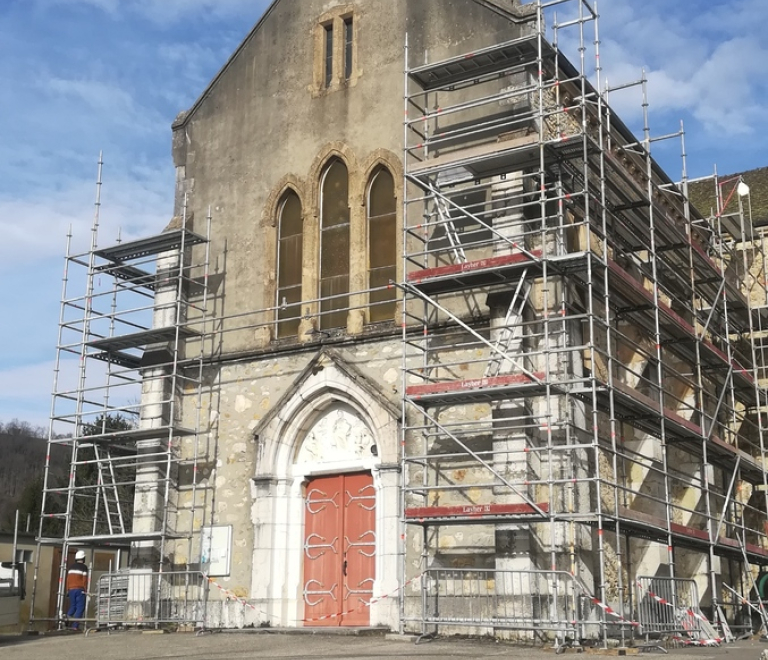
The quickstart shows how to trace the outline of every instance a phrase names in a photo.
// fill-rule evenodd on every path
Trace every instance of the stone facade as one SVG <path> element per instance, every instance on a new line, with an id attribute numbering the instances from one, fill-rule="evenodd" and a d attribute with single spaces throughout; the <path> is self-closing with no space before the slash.
<path id="1" fill-rule="evenodd" d="M 175 522 L 181 529 L 223 524 L 232 526 L 231 573 L 218 579 L 225 588 L 251 606 L 212 597 L 209 617 L 222 625 L 308 625 L 302 596 L 304 497 L 309 478 L 322 474 L 370 472 L 375 488 L 375 557 L 374 598 L 396 594 L 402 572 L 400 439 L 402 346 L 399 305 L 389 322 L 369 323 L 367 277 L 370 258 L 366 224 L 367 190 L 376 168 L 386 168 L 395 181 L 397 227 L 402 228 L 403 73 L 406 32 L 411 52 L 445 56 L 516 37 L 520 30 L 478 4 L 463 0 L 369 0 L 335 4 L 325 0 L 275 1 L 193 107 L 179 116 L 173 126 L 173 155 L 177 173 L 176 216 L 186 216 L 188 228 L 205 234 L 203 220 L 211 209 L 209 310 L 214 318 L 204 351 L 216 357 L 205 366 L 207 387 L 202 394 L 203 423 L 210 420 L 207 448 L 211 466 L 197 491 L 179 490 Z M 346 327 L 327 332 L 319 330 L 318 267 L 321 182 L 330 162 L 338 159 L 348 168 L 350 244 L 349 305 Z M 296 336 L 277 338 L 275 322 L 279 204 L 289 190 L 301 201 L 303 229 L 302 316 Z M 400 618 L 395 597 L 371 605 L 369 623 L 398 629 Z M 175 566 L 198 565 L 200 542 L 170 544 L 169 556 Z M 180 424 L 187 427 L 198 425 L 197 392 L 180 393 Z M 149 494 L 139 504 L 138 520 L 153 520 L 158 514 Z M 405 544 L 414 550 L 409 575 L 420 569 L 420 543 L 414 538 Z M 345 70 L 347 23 L 354 25 L 350 71 Z M 467 541 L 469 548 L 493 543 L 493 529 Z M 401 278 L 401 241 L 397 237 L 397 279 Z M 332 71 L 326 71 L 328 48 L 332 48 Z M 198 247 L 191 260 L 201 262 L 202 251 Z M 181 451 L 191 455 L 193 448 L 182 443 Z"/>
<path id="2" fill-rule="evenodd" d="M 174 494 L 171 525 L 196 530 L 210 525 L 231 527 L 230 571 L 217 578 L 234 600 L 212 592 L 210 623 L 226 626 L 326 626 L 329 617 L 312 614 L 317 591 L 309 560 L 336 551 L 340 539 L 371 559 L 370 575 L 357 586 L 369 625 L 416 627 L 422 602 L 418 576 L 427 568 L 494 570 L 498 597 L 510 575 L 548 571 L 578 577 L 613 607 L 627 603 L 637 575 L 660 575 L 673 563 L 664 539 L 647 540 L 648 520 L 695 529 L 706 498 L 702 484 L 727 482 L 727 472 L 673 446 L 660 448 L 657 432 L 628 414 L 626 423 L 609 413 L 595 392 L 619 385 L 636 400 L 651 400 L 656 336 L 613 313 L 596 285 L 558 274 L 533 276 L 523 294 L 505 285 L 444 296 L 422 327 L 409 316 L 422 302 L 391 301 L 386 318 L 374 317 L 371 273 L 381 247 L 372 243 L 372 181 L 386 170 L 394 182 L 391 280 L 403 283 L 407 271 L 447 263 L 434 253 L 404 260 L 404 198 L 419 196 L 404 180 L 403 80 L 406 34 L 410 65 L 422 57 L 433 61 L 530 34 L 533 23 L 504 21 L 489 5 L 533 18 L 519 3 L 463 0 L 366 0 L 337 4 L 323 0 L 278 0 L 267 12 L 191 109 L 173 124 L 173 157 L 177 172 L 176 211 L 195 232 L 206 233 L 203 218 L 211 216 L 207 299 L 187 290 L 193 322 L 203 303 L 208 311 L 202 348 L 205 367 L 203 390 L 144 391 L 143 407 L 163 423 L 169 394 L 178 405 L 175 423 L 205 434 L 205 448 L 180 440 L 179 452 L 205 466 L 197 483 Z M 557 187 L 537 176 L 538 158 L 501 175 L 485 172 L 482 206 L 492 220 L 475 231 L 470 260 L 503 259 L 525 251 L 546 259 L 582 259 L 598 272 L 613 270 L 637 300 L 656 287 L 636 256 L 626 257 L 589 219 L 589 206 L 600 193 L 582 193 L 577 176 L 556 167 Z M 488 141 L 525 146 L 611 137 L 609 159 L 622 160 L 621 189 L 647 185 L 640 160 L 617 146 L 629 141 L 622 128 L 603 128 L 589 111 L 579 118 L 571 106 L 579 91 L 574 81 L 498 103 L 489 134 L 516 112 L 533 117 Z M 544 382 L 533 394 L 436 406 L 430 414 L 401 407 L 406 388 L 425 382 L 470 382 L 518 370 Z M 338 508 L 337 493 L 322 493 L 321 505 L 312 505 L 313 481 L 359 475 L 370 478 L 372 494 L 341 494 L 371 513 L 371 528 L 355 538 L 343 525 L 320 545 L 307 531 L 311 514 Z M 408 509 L 492 506 L 539 508 L 532 520 L 403 525 Z M 326 222 L 327 176 L 337 163 L 343 164 L 345 201 L 339 215 L 348 233 L 336 260 L 346 268 L 340 288 L 323 271 L 338 266 L 323 256 L 332 227 Z M 721 558 L 685 546 L 675 550 L 676 576 L 698 580 L 701 593 L 712 588 Z M 692 421 L 697 402 L 689 379 L 669 376 L 663 393 L 678 425 Z M 281 220 L 289 197 L 300 205 L 300 238 L 291 245 L 300 262 L 291 264 L 297 281 L 286 282 Z M 151 474 L 140 473 L 137 524 L 145 532 L 156 526 L 162 506 Z M 521 69 L 484 82 L 502 97 L 536 84 L 538 63 L 529 59 Z M 424 132 L 463 130 L 483 115 L 469 103 L 452 117 L 424 121 Z M 183 540 L 165 547 L 174 566 L 200 566 L 201 542 Z M 158 290 L 156 323 L 168 325 L 169 292 Z M 671 225 L 684 222 L 679 199 L 662 200 Z M 669 354 L 662 371 L 681 374 L 695 367 Z M 450 239 L 438 229 L 424 243 L 450 254 Z M 642 531 L 616 536 L 623 515 Z M 493 358 L 492 341 L 520 359 Z M 281 310 L 298 309 L 294 325 L 282 325 Z M 440 95 L 433 94 L 425 110 L 439 115 Z M 526 300 L 510 319 L 510 304 L 520 294 Z M 204 263 L 203 246 L 192 250 L 192 264 Z M 674 297 L 660 292 L 656 303 L 674 307 Z M 657 468 L 661 460 L 674 464 L 674 477 Z M 345 626 L 341 603 L 331 622 Z M 407 347 L 418 340 L 428 347 L 420 353 Z M 150 561 L 155 545 L 137 548 Z M 472 437 L 461 452 L 455 437 Z M 710 383 L 701 388 L 708 401 L 714 397 Z M 623 212 L 652 206 L 628 203 Z M 342 309 L 328 305 L 335 295 Z"/>

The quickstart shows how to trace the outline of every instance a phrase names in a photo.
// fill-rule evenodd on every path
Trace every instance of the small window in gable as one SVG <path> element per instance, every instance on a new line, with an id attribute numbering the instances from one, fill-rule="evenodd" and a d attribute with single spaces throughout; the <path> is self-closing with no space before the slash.
<path id="1" fill-rule="evenodd" d="M 320 328 L 335 328 L 346 327 L 349 302 L 350 236 L 349 186 L 347 168 L 338 158 L 328 166 L 323 175 L 321 183 L 320 254 Z"/>
<path id="2" fill-rule="evenodd" d="M 278 208 L 278 249 L 277 280 L 277 338 L 296 336 L 298 332 L 301 309 L 301 294 L 303 259 L 303 231 L 302 208 L 298 195 L 293 191 L 288 191 L 283 197 Z"/>
<path id="3" fill-rule="evenodd" d="M 344 19 L 344 37 L 345 41 L 344 45 L 345 63 L 344 78 L 348 81 L 352 77 L 353 71 L 354 36 L 354 28 L 353 17 L 350 16 Z"/>
<path id="4" fill-rule="evenodd" d="M 330 87 L 333 80 L 333 64 L 334 38 L 333 21 L 324 26 L 324 83 L 326 88 Z"/>
<path id="5" fill-rule="evenodd" d="M 360 31 L 360 24 L 357 16 L 350 12 L 349 6 L 334 8 L 319 17 L 314 33 L 314 52 L 312 92 L 314 96 L 323 96 L 332 92 L 353 87 L 359 74 L 357 58 L 357 43 Z"/>
<path id="6" fill-rule="evenodd" d="M 371 322 L 392 321 L 395 313 L 397 291 L 389 282 L 396 280 L 397 236 L 396 217 L 396 203 L 394 179 L 388 169 L 380 168 L 373 174 L 368 188 L 367 205 L 369 269 L 369 301 L 370 309 L 369 316 Z"/>

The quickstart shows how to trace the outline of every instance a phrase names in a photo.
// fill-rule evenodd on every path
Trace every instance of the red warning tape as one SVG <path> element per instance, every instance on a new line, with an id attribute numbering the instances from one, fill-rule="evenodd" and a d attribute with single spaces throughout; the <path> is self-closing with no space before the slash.
<path id="1" fill-rule="evenodd" d="M 363 603 L 354 608 L 345 611 L 312 618 L 310 617 L 298 620 L 304 622 L 318 622 L 337 618 L 347 616 L 357 611 L 393 597 L 410 585 L 418 581 L 423 577 L 423 572 L 409 580 L 392 592 Z M 608 605 L 593 596 L 589 595 L 590 601 L 595 605 L 601 608 L 606 614 L 615 618 L 622 622 L 634 627 L 639 627 L 641 623 L 627 619 Z M 207 580 L 228 598 L 240 603 L 244 606 L 261 613 L 266 614 L 266 613 L 222 586 L 211 578 L 206 576 Z M 654 598 L 659 598 L 654 594 Z M 669 604 L 662 600 L 665 604 Z"/>
<path id="2" fill-rule="evenodd" d="M 313 622 L 326 620 L 346 616 L 359 610 L 390 598 L 394 596 L 411 584 L 421 579 L 423 573 L 407 581 L 400 587 L 392 592 L 363 603 L 355 608 L 342 612 L 321 616 L 322 617 L 300 619 L 299 621 L 306 622 Z M 266 613 L 244 599 L 238 596 L 218 583 L 212 578 L 205 576 L 208 582 L 219 590 L 218 591 L 228 599 L 235 601 L 252 610 L 266 615 Z"/>
<path id="3" fill-rule="evenodd" d="M 671 638 L 676 642 L 682 643 L 687 646 L 718 646 L 725 640 L 721 638 L 711 639 L 699 639 L 701 640 L 689 639 L 683 638 L 678 635 L 676 635 Z"/>
<path id="4" fill-rule="evenodd" d="M 255 611 L 266 614 L 266 613 L 260 610 L 253 605 L 222 586 L 210 577 L 205 576 L 209 583 L 214 586 L 224 595 L 229 599 L 233 600 L 240 603 L 244 606 L 249 608 Z"/>
<path id="5" fill-rule="evenodd" d="M 313 622 L 333 619 L 346 616 L 366 607 L 369 607 L 384 600 L 391 598 L 411 584 L 421 579 L 423 572 L 407 581 L 401 586 L 392 592 L 377 598 L 372 598 L 369 602 L 364 602 L 356 607 L 345 611 L 314 618 L 306 618 L 300 620 L 303 622 Z"/>
<path id="6" fill-rule="evenodd" d="M 703 639 L 697 640 L 692 639 L 686 640 L 682 638 L 675 637 L 676 641 L 680 641 L 686 643 L 686 645 L 706 646 L 719 645 L 727 640 L 724 638 Z M 658 603 L 671 607 L 676 607 L 673 603 L 656 594 L 648 588 L 644 587 L 639 581 L 635 584 Z M 711 622 L 701 614 L 696 612 L 691 608 L 680 608 L 687 614 L 699 620 L 708 623 L 711 627 Z"/>
<path id="7" fill-rule="evenodd" d="M 596 598 L 590 595 L 591 602 L 599 607 L 607 614 L 616 618 L 621 621 L 626 623 L 634 627 L 638 627 L 640 626 L 639 622 L 632 621 L 627 619 L 607 605 L 607 604 L 600 601 Z"/>

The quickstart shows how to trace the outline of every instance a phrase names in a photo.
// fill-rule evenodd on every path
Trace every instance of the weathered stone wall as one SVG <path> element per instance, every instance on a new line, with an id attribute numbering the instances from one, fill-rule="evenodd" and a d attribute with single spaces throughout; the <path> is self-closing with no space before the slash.
<path id="1" fill-rule="evenodd" d="M 412 66 L 423 57 L 432 61 L 518 36 L 517 30 L 469 0 L 366 0 L 341 5 L 319 0 L 283 0 L 274 4 L 192 109 L 174 123 L 173 154 L 177 172 L 177 213 L 181 215 L 184 196 L 193 229 L 202 233 L 209 206 L 212 217 L 209 339 L 204 351 L 211 356 L 202 393 L 187 389 L 182 400 L 182 425 L 208 427 L 202 446 L 181 442 L 183 457 L 201 462 L 196 487 L 180 487 L 176 523 L 184 531 L 210 524 L 233 526 L 232 571 L 219 582 L 249 606 L 212 594 L 211 622 L 229 626 L 256 624 L 301 625 L 300 550 L 294 533 L 301 523 L 301 479 L 346 465 L 372 471 L 384 512 L 376 523 L 382 542 L 376 595 L 390 595 L 397 585 L 402 561 L 408 579 L 426 569 L 422 552 L 425 540 L 433 567 L 509 570 L 556 567 L 579 575 L 590 586 L 604 574 L 607 598 L 615 605 L 631 587 L 631 575 L 618 572 L 623 554 L 632 571 L 654 574 L 667 559 L 665 547 L 637 540 L 628 545 L 609 533 L 603 540 L 586 523 L 430 526 L 426 540 L 417 526 L 406 530 L 404 556 L 400 555 L 399 487 L 425 484 L 428 495 L 407 497 L 405 506 L 543 502 L 562 514 L 614 513 L 620 505 L 665 519 L 667 486 L 656 468 L 660 452 L 658 440 L 619 422 L 615 427 L 623 446 L 643 457 L 642 461 L 617 460 L 620 476 L 615 474 L 610 452 L 594 450 L 594 424 L 603 440 L 610 432 L 608 415 L 593 415 L 587 397 L 533 397 L 512 403 L 446 406 L 434 412 L 440 424 L 478 426 L 471 450 L 484 454 L 501 477 L 462 454 L 450 439 L 408 433 L 404 439 L 409 454 L 431 454 L 429 467 L 412 466 L 399 475 L 400 440 L 397 431 L 403 344 L 395 326 L 367 326 L 366 186 L 375 167 L 385 165 L 395 177 L 398 202 L 402 202 L 404 34 L 408 33 Z M 606 349 L 614 351 L 614 379 L 646 393 L 642 379 L 655 338 L 622 321 L 609 349 L 603 299 L 594 298 L 595 330 L 591 338 L 581 323 L 555 320 L 561 308 L 590 302 L 562 277 L 532 284 L 525 334 L 511 340 L 526 370 L 548 373 L 553 380 L 609 379 Z M 351 277 L 351 306 L 346 327 L 330 336 L 318 331 L 319 178 L 331 158 L 342 158 L 350 172 Z M 297 337 L 274 341 L 276 215 L 281 196 L 290 187 L 304 206 L 302 317 Z M 541 235 L 526 225 L 525 212 L 500 213 L 493 225 L 510 240 L 524 239 L 525 247 L 559 255 L 562 248 L 615 257 L 595 234 L 578 225 L 579 211 L 557 212 L 555 203 L 541 205 L 565 225 L 561 235 Z M 422 377 L 461 380 L 484 377 L 489 349 L 469 333 L 429 337 L 431 353 Z M 337 74 L 327 89 L 323 80 L 322 23 L 350 13 L 355 19 L 355 64 L 349 81 Z M 361 441 L 353 451 L 332 440 L 334 456 L 325 455 L 310 408 L 329 392 L 358 417 Z M 669 452 L 681 475 L 669 490 L 676 505 L 673 522 L 699 527 L 701 465 L 682 452 Z M 445 305 L 462 316 L 491 321 L 482 336 L 494 342 L 509 300 L 449 297 Z M 490 187 L 487 207 L 503 209 L 505 196 L 522 198 L 526 182 L 513 176 Z M 569 136 L 582 130 L 578 118 L 555 112 L 542 130 L 545 140 Z M 200 563 L 200 544 L 179 541 L 170 551 L 177 566 Z M 525 109 L 553 112 L 569 102 L 556 90 L 529 100 Z M 669 382 L 684 417 L 691 417 L 691 388 L 680 377 Z M 372 609 L 372 623 L 395 624 L 398 615 L 390 602 Z M 538 421 L 525 431 L 497 432 L 504 420 L 517 416 Z M 701 570 L 701 553 L 681 554 L 680 571 L 691 575 Z M 504 253 L 509 246 L 501 241 L 472 250 L 472 259 Z M 420 611 L 419 583 L 407 586 L 406 615 Z M 491 86 L 529 84 L 532 71 Z M 691 366 L 670 360 L 665 366 L 684 373 Z M 531 135 L 542 127 L 526 125 L 512 130 Z M 454 123 L 472 119 L 475 109 L 454 118 Z M 407 366 L 423 366 L 414 351 Z M 405 385 L 425 382 L 414 372 Z M 518 368 L 505 360 L 501 374 Z M 303 415 L 296 429 L 288 417 Z M 311 435 L 312 452 L 300 444 Z M 378 410 L 366 418 L 366 403 Z M 639 276 L 639 284 L 649 290 L 651 283 Z M 451 127 L 441 119 L 433 129 Z M 144 513 L 156 516 L 156 503 Z"/>
<path id="2" fill-rule="evenodd" d="M 223 608 L 218 619 L 239 623 L 268 620 L 272 592 L 257 585 L 275 580 L 252 565 L 257 542 L 263 542 L 264 506 L 283 486 L 251 481 L 260 472 L 259 457 L 279 450 L 255 439 L 253 430 L 272 413 L 317 353 L 317 337 L 305 334 L 316 326 L 317 303 L 307 302 L 297 343 L 284 342 L 279 352 L 271 352 L 273 311 L 259 311 L 274 307 L 276 242 L 275 213 L 282 193 L 290 186 L 301 198 L 305 218 L 303 299 L 316 299 L 318 234 L 319 177 L 329 158 L 340 157 L 350 170 L 351 266 L 352 304 L 360 309 L 349 313 L 347 331 L 360 334 L 364 329 L 366 300 L 353 291 L 364 289 L 367 265 L 365 235 L 365 194 L 368 178 L 377 164 L 386 165 L 395 176 L 398 198 L 402 198 L 402 105 L 405 32 L 409 34 L 412 66 L 425 55 L 434 60 L 515 37 L 515 29 L 487 10 L 468 0 L 372 0 L 336 5 L 322 0 L 282 1 L 274 4 L 192 109 L 180 115 L 174 126 L 173 154 L 177 170 L 177 212 L 180 216 L 185 197 L 194 230 L 204 233 L 203 221 L 210 206 L 213 222 L 210 247 L 211 269 L 209 306 L 215 317 L 213 339 L 205 349 L 223 359 L 206 370 L 206 385 L 201 399 L 204 423 L 210 419 L 210 471 L 197 488 L 197 525 L 230 524 L 234 527 L 232 575 L 222 581 L 236 596 L 258 600 L 257 593 L 264 597 L 256 614 L 235 604 Z M 397 334 L 354 344 L 342 342 L 333 348 L 399 408 L 401 343 Z M 317 38 L 320 23 L 351 12 L 355 27 L 355 66 L 349 82 L 337 76 L 327 90 L 322 83 L 322 45 Z M 174 555 L 176 563 L 195 562 L 200 549 L 180 541 Z M 197 393 L 188 392 L 184 402 L 184 424 L 195 425 Z M 188 525 L 192 494 L 188 489 L 180 494 L 179 525 Z M 379 448 L 379 454 L 398 457 L 397 437 L 390 437 L 391 447 Z M 468 545 L 493 547 L 493 533 Z M 285 599 L 297 599 L 299 594 L 286 593 Z M 264 484 L 264 500 L 257 502 Z M 396 540 L 398 529 L 388 530 Z"/>
<path id="3" fill-rule="evenodd" d="M 197 524 L 232 525 L 234 530 L 232 565 L 232 574 L 222 582 L 241 597 L 249 597 L 253 571 L 259 568 L 252 565 L 254 525 L 262 522 L 253 518 L 252 480 L 259 470 L 258 464 L 260 448 L 253 431 L 294 384 L 301 372 L 317 354 L 317 350 L 307 348 L 287 355 L 279 355 L 222 364 L 210 375 L 211 385 L 203 394 L 203 410 L 213 406 L 218 413 L 214 415 L 211 442 L 216 447 L 217 457 L 209 482 L 202 483 L 200 491 L 211 486 L 210 496 L 214 496 L 213 511 L 198 512 Z M 399 406 L 400 372 L 400 341 L 396 340 L 362 343 L 336 348 L 339 356 L 357 369 L 390 396 L 393 406 Z M 176 563 L 185 563 L 186 558 L 196 564 L 200 557 L 184 557 L 186 542 L 180 542 L 176 551 Z M 194 397 L 190 395 L 184 421 L 186 425 L 194 424 L 196 412 L 191 404 Z M 397 438 L 393 436 L 388 452 L 397 454 Z M 269 579 L 269 575 L 259 575 L 256 579 Z"/>
<path id="4" fill-rule="evenodd" d="M 281 1 L 274 5 L 193 108 L 179 117 L 174 128 L 174 159 L 177 169 L 179 214 L 185 193 L 189 193 L 188 212 L 194 214 L 194 227 L 200 231 L 209 205 L 215 218 L 211 247 L 213 270 L 225 280 L 217 295 L 217 315 L 227 319 L 223 326 L 231 330 L 239 325 L 233 316 L 273 307 L 275 254 L 274 217 L 279 195 L 288 184 L 296 189 L 304 203 L 305 231 L 305 300 L 317 298 L 313 257 L 317 250 L 318 179 L 327 159 L 339 155 L 349 166 L 353 233 L 356 214 L 362 213 L 366 177 L 376 162 L 399 160 L 403 137 L 403 77 L 405 32 L 409 34 L 412 57 L 417 61 L 427 53 L 432 60 L 515 37 L 516 29 L 470 0 L 425 0 L 415 3 L 404 0 L 373 0 L 338 6 L 353 10 L 357 42 L 354 80 L 317 92 L 314 75 L 319 55 L 313 34 L 332 4 L 321 0 Z M 246 350 L 264 341 L 264 335 L 252 331 L 224 335 L 222 351 Z M 310 316 L 316 314 L 315 304 L 308 304 Z"/>

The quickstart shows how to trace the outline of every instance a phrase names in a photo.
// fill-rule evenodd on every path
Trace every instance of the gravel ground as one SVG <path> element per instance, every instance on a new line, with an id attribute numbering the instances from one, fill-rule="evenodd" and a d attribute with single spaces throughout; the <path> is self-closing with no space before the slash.
<path id="1" fill-rule="evenodd" d="M 111 633 L 52 635 L 37 637 L 0 637 L 0 659 L 5 660 L 156 660 L 175 658 L 190 660 L 231 660 L 264 658 L 306 660 L 320 658 L 355 660 L 376 660 L 395 657 L 444 659 L 461 657 L 465 660 L 478 660 L 482 658 L 517 658 L 529 660 L 555 659 L 552 650 L 535 649 L 482 640 L 441 639 L 416 645 L 412 640 L 390 636 L 355 636 L 322 634 L 228 633 L 195 636 L 191 634 L 153 634 L 134 632 Z M 734 660 L 758 660 L 762 650 L 768 648 L 768 644 L 757 641 L 741 641 L 734 644 L 713 648 L 670 649 L 669 656 L 682 660 Z M 563 657 L 577 653 L 570 649 Z M 643 653 L 642 657 L 662 655 Z M 585 655 L 598 655 L 589 650 Z"/>

